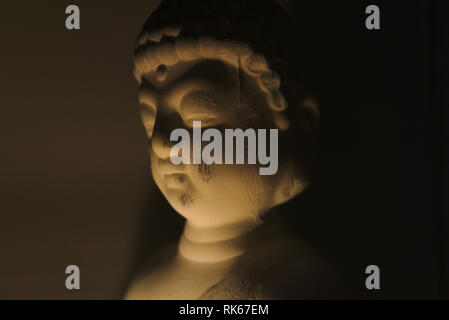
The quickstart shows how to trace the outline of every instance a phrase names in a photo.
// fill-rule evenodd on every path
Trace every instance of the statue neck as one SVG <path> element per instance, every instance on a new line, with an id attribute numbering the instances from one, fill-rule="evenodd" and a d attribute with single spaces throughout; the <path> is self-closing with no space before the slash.
<path id="1" fill-rule="evenodd" d="M 179 253 L 185 258 L 191 261 L 198 262 L 212 263 L 226 261 L 235 258 L 244 254 L 248 245 L 249 237 L 250 232 L 263 223 L 260 220 L 252 219 L 239 221 L 231 224 L 212 226 L 197 226 L 188 221 L 186 223 L 178 248 Z"/>

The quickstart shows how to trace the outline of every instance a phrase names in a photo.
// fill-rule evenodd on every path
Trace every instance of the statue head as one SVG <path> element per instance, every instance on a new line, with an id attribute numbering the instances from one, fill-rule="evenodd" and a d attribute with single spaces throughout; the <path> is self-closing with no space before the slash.
<path id="1" fill-rule="evenodd" d="M 138 38 L 135 54 L 135 76 L 139 84 L 139 99 L 143 124 L 149 139 L 149 151 L 152 174 L 156 184 L 174 209 L 194 224 L 202 226 L 232 223 L 246 219 L 258 220 L 264 212 L 298 195 L 308 186 L 319 112 L 316 101 L 307 95 L 301 84 L 306 80 L 300 66 L 301 57 L 293 44 L 294 32 L 287 14 L 274 1 L 237 1 L 169 0 L 165 2 L 150 16 Z M 202 129 L 215 128 L 225 137 L 225 129 L 278 129 L 278 167 L 273 175 L 260 175 L 260 163 L 226 164 L 175 164 L 171 161 L 170 154 L 176 142 L 170 141 L 170 135 L 175 129 L 183 128 L 192 133 L 195 121 L 201 121 Z M 266 134 L 268 149 L 271 142 Z M 202 146 L 209 144 L 203 139 Z"/>

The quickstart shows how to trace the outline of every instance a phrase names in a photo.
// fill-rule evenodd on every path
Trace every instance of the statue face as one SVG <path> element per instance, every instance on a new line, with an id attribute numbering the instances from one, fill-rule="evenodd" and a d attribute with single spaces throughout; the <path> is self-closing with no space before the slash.
<path id="1" fill-rule="evenodd" d="M 266 176 L 259 174 L 259 164 L 226 164 L 186 164 L 174 165 L 170 159 L 170 151 L 175 142 L 170 141 L 170 135 L 173 130 L 179 128 L 187 129 L 192 135 L 193 121 L 201 121 L 201 129 L 216 128 L 224 135 L 224 129 L 245 128 L 275 128 L 270 109 L 267 105 L 266 97 L 251 77 L 239 72 L 236 68 L 218 60 L 200 59 L 196 61 L 182 62 L 170 66 L 160 65 L 157 69 L 143 76 L 139 94 L 143 122 L 150 140 L 149 147 L 152 174 L 157 185 L 174 209 L 194 224 L 205 226 L 230 223 L 244 219 L 254 218 L 274 205 L 278 197 L 286 190 L 278 190 L 285 173 L 285 166 L 280 165 L 278 172 L 274 175 Z M 203 142 L 204 147 L 210 142 Z"/>

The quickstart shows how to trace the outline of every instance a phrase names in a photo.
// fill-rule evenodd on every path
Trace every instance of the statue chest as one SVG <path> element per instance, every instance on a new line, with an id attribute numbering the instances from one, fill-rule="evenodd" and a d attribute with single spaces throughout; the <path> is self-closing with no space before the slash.
<path id="1" fill-rule="evenodd" d="M 198 299 L 210 288 L 221 281 L 231 267 L 230 263 L 192 263 L 182 259 L 175 259 L 151 271 L 142 277 L 133 286 L 127 296 L 132 299 L 159 299 L 163 300 L 180 299 Z"/>

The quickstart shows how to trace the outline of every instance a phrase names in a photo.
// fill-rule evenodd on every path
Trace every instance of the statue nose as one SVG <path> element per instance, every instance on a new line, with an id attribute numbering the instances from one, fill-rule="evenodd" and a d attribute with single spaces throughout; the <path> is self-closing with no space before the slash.
<path id="1" fill-rule="evenodd" d="M 170 156 L 170 152 L 172 148 L 178 141 L 170 141 L 170 135 L 173 130 L 179 128 L 183 128 L 182 123 L 179 118 L 173 115 L 169 117 L 164 117 L 160 115 L 159 119 L 156 119 L 155 126 L 153 131 L 152 142 L 152 148 L 158 157 L 162 159 L 168 159 Z"/>
<path id="2" fill-rule="evenodd" d="M 158 157 L 162 159 L 168 159 L 170 156 L 170 151 L 172 147 L 176 142 L 173 142 L 169 140 L 170 136 L 170 133 L 165 133 L 158 131 L 154 131 L 151 143 L 152 143 L 152 148 Z"/>

